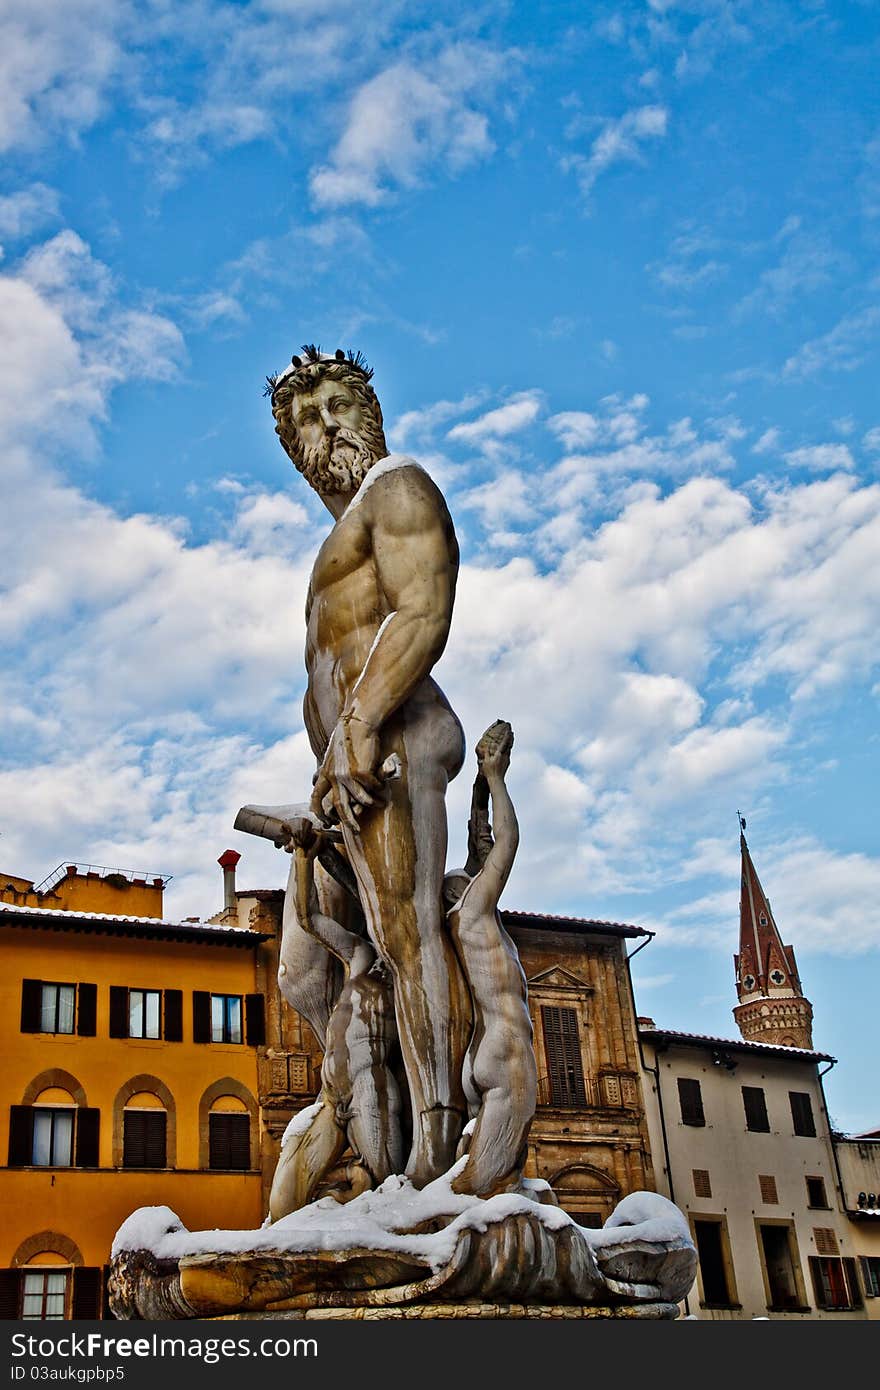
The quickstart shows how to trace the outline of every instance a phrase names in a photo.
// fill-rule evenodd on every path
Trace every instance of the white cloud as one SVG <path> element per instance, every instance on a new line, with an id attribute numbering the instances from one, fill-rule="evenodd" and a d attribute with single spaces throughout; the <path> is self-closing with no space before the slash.
<path id="1" fill-rule="evenodd" d="M 433 403 L 429 406 L 408 411 L 399 417 L 386 431 L 387 441 L 397 449 L 403 449 L 411 439 L 423 439 L 448 421 L 476 409 L 485 399 L 485 393 L 475 392 L 470 393 L 456 401 L 441 400 Z"/>
<path id="2" fill-rule="evenodd" d="M 5 0 L 0 15 L 0 150 L 42 144 L 57 135 L 72 141 L 99 118 L 110 85 L 124 63 L 119 34 L 129 13 L 128 5 L 117 0 L 43 0 L 36 5 L 24 0 Z"/>
<path id="3" fill-rule="evenodd" d="M 783 456 L 790 467 L 805 468 L 816 472 L 840 469 L 851 471 L 855 468 L 855 462 L 848 447 L 841 444 L 823 444 L 803 447 L 788 452 Z"/>
<path id="4" fill-rule="evenodd" d="M 871 452 L 880 452 L 880 426 L 872 428 L 865 433 L 862 441 L 863 447 Z"/>
<path id="5" fill-rule="evenodd" d="M 486 413 L 474 421 L 458 424 L 448 431 L 448 439 L 469 444 L 479 444 L 495 439 L 506 438 L 527 428 L 537 420 L 541 407 L 541 396 L 536 390 L 515 394 L 503 405 Z"/>
<path id="6" fill-rule="evenodd" d="M 740 300 L 734 310 L 734 318 L 743 318 L 754 312 L 764 312 L 778 318 L 784 315 L 794 300 L 822 288 L 831 282 L 834 272 L 844 264 L 845 258 L 835 251 L 824 237 L 795 233 L 786 243 L 779 261 L 761 273 L 755 288 Z"/>
<path id="7" fill-rule="evenodd" d="M 770 453 L 778 451 L 782 435 L 780 430 L 775 427 L 771 427 L 764 431 L 752 447 L 751 453 L 760 454 Z"/>
<path id="8" fill-rule="evenodd" d="M 361 86 L 352 99 L 345 128 L 327 163 L 312 171 L 310 186 L 316 207 L 331 208 L 360 204 L 372 207 L 386 200 L 393 189 L 416 187 L 431 166 L 438 163 L 451 173 L 457 173 L 494 152 L 484 107 L 506 63 L 516 60 L 512 55 L 503 56 L 487 48 L 471 44 L 450 46 L 438 55 L 427 70 L 404 59 L 383 70 Z"/>
<path id="9" fill-rule="evenodd" d="M 113 278 L 107 268 L 92 257 L 87 244 L 67 228 L 51 240 L 32 249 L 19 266 L 0 276 L 0 437 L 20 439 L 33 428 L 63 436 L 71 449 L 92 446 L 91 422 L 103 417 L 110 390 L 125 379 L 171 380 L 186 354 L 182 336 L 170 319 L 140 307 L 123 305 L 114 296 Z"/>
<path id="10" fill-rule="evenodd" d="M 664 106 L 651 105 L 632 109 L 619 118 L 606 121 L 593 142 L 588 155 L 575 154 L 564 158 L 563 168 L 576 174 L 581 193 L 587 198 L 600 175 L 615 164 L 622 162 L 642 162 L 642 146 L 646 141 L 664 137 L 667 131 L 668 112 Z"/>
<path id="11" fill-rule="evenodd" d="M 59 214 L 59 197 L 57 191 L 41 183 L 34 183 L 28 187 L 0 197 L 0 235 L 15 239 L 27 236 L 57 218 Z"/>
<path id="12" fill-rule="evenodd" d="M 880 307 L 871 306 L 862 310 L 847 314 L 828 333 L 807 342 L 785 361 L 782 372 L 783 378 L 797 380 L 816 375 L 821 372 L 853 371 L 862 364 L 870 344 L 880 329 Z"/>

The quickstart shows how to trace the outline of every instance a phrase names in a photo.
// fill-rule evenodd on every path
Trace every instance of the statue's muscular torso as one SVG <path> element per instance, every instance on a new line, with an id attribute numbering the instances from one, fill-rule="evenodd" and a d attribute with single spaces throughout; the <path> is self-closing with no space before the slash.
<path id="1" fill-rule="evenodd" d="M 352 502 L 336 522 L 321 547 L 314 564 L 306 604 L 306 663 L 308 683 L 304 704 L 304 717 L 312 748 L 318 758 L 322 758 L 335 725 L 365 667 L 382 624 L 394 609 L 382 586 L 374 548 L 373 521 L 378 510 L 398 509 L 402 501 L 401 489 L 417 487 L 428 504 L 429 528 L 440 535 L 444 558 L 454 574 L 457 570 L 458 550 L 452 526 L 443 498 L 429 478 L 418 467 L 398 467 L 371 481 L 367 492 Z M 406 702 L 437 704 L 448 711 L 447 701 L 430 676 L 423 677 Z"/>

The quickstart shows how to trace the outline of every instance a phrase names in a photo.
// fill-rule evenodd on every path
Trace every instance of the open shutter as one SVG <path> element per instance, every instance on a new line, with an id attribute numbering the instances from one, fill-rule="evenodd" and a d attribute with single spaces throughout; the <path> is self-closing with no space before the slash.
<path id="1" fill-rule="evenodd" d="M 202 991 L 193 991 L 193 1042 L 198 1043 L 207 1043 L 211 1041 L 211 1000 L 210 993 Z"/>
<path id="2" fill-rule="evenodd" d="M 10 1106 L 10 1119 L 8 1167 L 31 1165 L 33 1156 L 33 1110 L 31 1106 L 14 1105 Z"/>
<path id="3" fill-rule="evenodd" d="M 128 991 L 127 987 L 110 986 L 110 997 L 109 1036 L 113 1038 L 127 1038 L 129 1034 L 129 1014 Z"/>
<path id="4" fill-rule="evenodd" d="M 25 978 L 22 982 L 22 995 L 20 1031 L 31 1033 L 40 1031 L 41 1011 L 42 981 Z"/>
<path id="5" fill-rule="evenodd" d="M 265 1044 L 265 1008 L 264 999 L 261 994 L 248 994 L 245 1001 L 246 1007 L 246 1044 L 254 1046 Z"/>
<path id="6" fill-rule="evenodd" d="M 183 1041 L 182 998 L 182 991 L 175 989 L 165 989 L 164 994 L 164 1026 L 163 1035 L 165 1041 L 178 1042 Z"/>
<path id="7" fill-rule="evenodd" d="M 97 985 L 92 983 L 78 984 L 77 991 L 78 998 L 77 1029 L 78 1036 L 96 1037 L 97 998 Z"/>
<path id="8" fill-rule="evenodd" d="M 75 1163 L 77 1167 L 99 1167 L 100 1110 L 96 1108 L 81 1107 L 77 1110 L 76 1125 L 76 1150 Z"/>
<path id="9" fill-rule="evenodd" d="M 100 1267 L 74 1267 L 73 1272 L 72 1319 L 92 1321 L 100 1319 L 102 1302 L 102 1279 Z"/>
<path id="10" fill-rule="evenodd" d="M 11 1269 L 2 1269 L 0 1273 L 0 1320 L 9 1321 L 18 1319 L 20 1315 L 20 1271 Z"/>

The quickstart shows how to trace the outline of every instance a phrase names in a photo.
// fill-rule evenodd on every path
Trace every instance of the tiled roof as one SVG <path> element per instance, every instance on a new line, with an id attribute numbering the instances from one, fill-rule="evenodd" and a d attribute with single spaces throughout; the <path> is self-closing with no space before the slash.
<path id="1" fill-rule="evenodd" d="M 664 1042 L 689 1046 L 705 1046 L 723 1048 L 730 1051 L 750 1052 L 815 1062 L 822 1061 L 836 1063 L 837 1059 L 825 1053 L 790 1046 L 723 1038 L 710 1035 L 702 1035 L 652 1027 L 640 1026 L 638 1031 L 641 1038 L 647 1041 Z"/>
<path id="2" fill-rule="evenodd" d="M 267 937 L 244 927 L 237 927 L 203 921 L 175 922 L 153 917 L 127 916 L 49 908 L 39 908 L 0 902 L 0 925 L 47 928 L 51 930 L 92 931 L 102 934 L 121 935 L 157 940 L 174 939 L 240 946 L 255 945 Z"/>
<path id="3" fill-rule="evenodd" d="M 634 925 L 594 919 L 510 910 L 501 910 L 501 917 L 505 925 L 543 927 L 564 931 L 584 931 L 632 937 L 644 936 L 651 937 L 653 933 L 644 928 Z"/>

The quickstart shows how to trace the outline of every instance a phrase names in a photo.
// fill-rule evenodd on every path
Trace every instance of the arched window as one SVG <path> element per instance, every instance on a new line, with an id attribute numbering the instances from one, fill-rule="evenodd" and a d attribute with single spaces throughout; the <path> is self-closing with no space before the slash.
<path id="1" fill-rule="evenodd" d="M 250 1166 L 250 1116 L 244 1102 L 236 1096 L 221 1096 L 213 1104 L 209 1113 L 209 1168 L 224 1170 L 247 1170 Z"/>
<path id="2" fill-rule="evenodd" d="M 138 1168 L 174 1168 L 176 1160 L 176 1112 L 174 1098 L 168 1086 L 157 1077 L 150 1074 L 139 1074 L 122 1085 L 113 1101 L 113 1163 L 115 1167 Z"/>
<path id="3" fill-rule="evenodd" d="M 0 1271 L 0 1316 L 10 1319 L 21 1318 L 28 1320 L 93 1319 L 101 1317 L 102 1272 L 99 1267 L 84 1267 L 82 1254 L 74 1241 L 62 1233 L 46 1229 L 23 1240 L 13 1254 L 10 1269 Z"/>
<path id="4" fill-rule="evenodd" d="M 123 1168 L 164 1168 L 166 1164 L 167 1130 L 167 1113 L 160 1099 L 149 1092 L 138 1092 L 133 1095 L 126 1104 L 123 1111 Z"/>
<path id="5" fill-rule="evenodd" d="M 75 1077 L 59 1069 L 51 1069 L 37 1076 L 25 1089 L 22 1104 L 10 1106 L 10 1119 L 8 1165 L 12 1167 L 97 1167 L 99 1163 L 99 1139 L 100 1111 L 87 1106 L 85 1091 Z"/>
<path id="6" fill-rule="evenodd" d="M 200 1167 L 215 1170 L 230 1170 L 245 1171 L 259 1168 L 259 1110 L 255 1098 L 244 1084 L 232 1077 L 225 1077 L 209 1086 L 201 1097 L 199 1109 Z"/>

